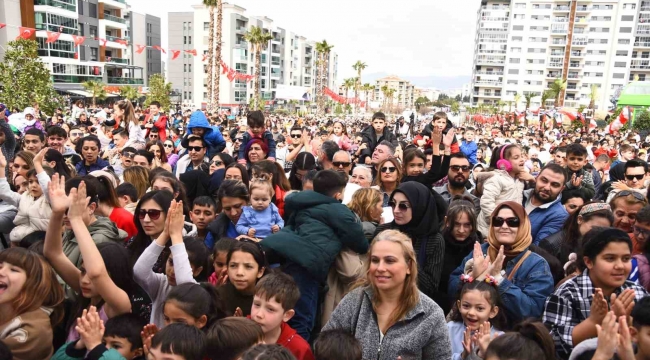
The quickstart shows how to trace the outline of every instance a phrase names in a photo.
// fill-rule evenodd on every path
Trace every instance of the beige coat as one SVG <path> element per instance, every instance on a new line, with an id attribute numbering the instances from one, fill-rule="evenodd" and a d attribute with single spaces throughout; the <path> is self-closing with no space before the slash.
<path id="1" fill-rule="evenodd" d="M 358 279 L 364 275 L 365 263 L 367 260 L 367 255 L 360 255 L 349 249 L 344 248 L 337 257 L 335 262 L 328 273 L 327 282 L 329 289 L 324 299 L 322 316 L 321 320 L 321 324 L 326 324 L 329 320 L 333 311 L 342 299 L 349 291 L 352 284 Z"/>
<path id="2" fill-rule="evenodd" d="M 477 219 L 477 226 L 479 231 L 486 237 L 489 232 L 490 217 L 496 206 L 505 201 L 513 201 L 519 204 L 523 203 L 523 196 L 524 184 L 521 180 L 512 178 L 506 171 L 500 170 L 493 170 L 494 175 L 485 181 L 481 198 L 480 199 L 481 212 Z"/>

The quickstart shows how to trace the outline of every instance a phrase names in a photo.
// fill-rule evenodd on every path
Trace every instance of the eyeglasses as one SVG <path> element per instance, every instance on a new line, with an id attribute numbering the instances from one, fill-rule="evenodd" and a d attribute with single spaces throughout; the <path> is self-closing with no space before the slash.
<path id="1" fill-rule="evenodd" d="M 235 142 L 242 142 L 243 138 L 235 138 Z"/>
<path id="2" fill-rule="evenodd" d="M 643 229 L 635 225 L 633 228 L 633 231 L 636 236 L 642 235 L 644 239 L 650 239 L 650 230 L 647 229 Z"/>
<path id="3" fill-rule="evenodd" d="M 187 147 L 188 151 L 190 151 L 199 152 L 204 149 L 203 147 L 199 146 L 189 146 Z"/>
<path id="4" fill-rule="evenodd" d="M 626 180 L 631 181 L 636 178 L 636 179 L 640 181 L 641 180 L 646 176 L 643 174 L 632 175 L 628 175 L 626 174 L 625 176 Z"/>
<path id="5" fill-rule="evenodd" d="M 466 165 L 461 166 L 459 165 L 451 165 L 449 168 L 455 172 L 460 172 L 462 169 L 462 172 L 469 172 L 470 170 L 470 166 Z"/>
<path id="6" fill-rule="evenodd" d="M 158 135 L 149 135 L 150 140 L 151 139 L 154 139 L 158 138 Z"/>
<path id="7" fill-rule="evenodd" d="M 333 165 L 336 167 L 347 167 L 351 165 L 351 162 L 333 162 Z"/>
<path id="8" fill-rule="evenodd" d="M 633 191 L 628 190 L 624 190 L 619 192 L 614 196 L 614 199 L 631 195 L 637 200 L 642 202 L 646 202 L 646 198 L 640 193 Z"/>
<path id="9" fill-rule="evenodd" d="M 128 158 L 132 159 L 134 158 L 136 154 L 131 152 L 124 152 L 123 155 L 124 157 L 128 157 Z"/>
<path id="10" fill-rule="evenodd" d="M 401 211 L 406 211 L 410 208 L 411 208 L 410 204 L 403 202 L 399 203 L 399 204 L 394 201 L 390 201 L 389 204 L 389 206 L 393 209 L 397 208 L 396 207 Z"/>
<path id="11" fill-rule="evenodd" d="M 520 219 L 516 217 L 506 218 L 505 219 L 500 217 L 493 217 L 492 220 L 492 226 L 497 228 L 502 227 L 504 223 L 506 223 L 508 227 L 514 228 L 518 228 L 520 225 Z"/>
<path id="12" fill-rule="evenodd" d="M 394 173 L 396 171 L 396 167 L 383 167 L 379 170 L 383 173 Z"/>
<path id="13" fill-rule="evenodd" d="M 138 218 L 141 220 L 146 219 L 144 218 L 148 215 L 151 220 L 156 220 L 160 218 L 162 211 L 153 209 L 147 210 L 140 209 L 138 214 Z"/>
<path id="14" fill-rule="evenodd" d="M 223 161 L 217 160 L 213 161 L 210 163 L 213 164 L 217 166 L 219 166 L 223 165 Z"/>
<path id="15" fill-rule="evenodd" d="M 163 146 L 167 148 L 173 148 L 173 144 L 164 144 Z"/>
<path id="16" fill-rule="evenodd" d="M 298 139 L 296 138 L 301 138 L 302 134 L 291 134 L 291 136 L 290 134 L 291 138 Z"/>

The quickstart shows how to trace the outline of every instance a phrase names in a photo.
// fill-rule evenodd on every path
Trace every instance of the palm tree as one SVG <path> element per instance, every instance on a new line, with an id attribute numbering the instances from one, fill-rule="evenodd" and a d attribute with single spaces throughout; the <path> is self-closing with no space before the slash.
<path id="1" fill-rule="evenodd" d="M 595 108 L 595 102 L 598 98 L 598 88 L 597 84 L 592 84 L 590 88 L 590 95 L 589 93 L 590 102 L 588 107 L 591 111 L 592 110 Z"/>
<path id="2" fill-rule="evenodd" d="M 368 94 L 369 92 L 374 90 L 375 87 L 369 83 L 365 83 L 361 88 L 361 89 L 364 93 L 365 103 L 366 101 L 365 108 L 366 112 L 368 111 L 369 103 L 369 98 Z"/>
<path id="3" fill-rule="evenodd" d="M 324 82 L 325 78 L 329 64 L 329 55 L 334 45 L 328 44 L 326 40 L 321 41 L 323 42 L 318 42 L 314 45 L 318 54 L 318 59 L 317 63 L 319 71 L 318 70 L 319 75 L 316 80 L 316 86 L 317 90 L 316 95 L 318 96 L 317 107 L 317 113 L 322 114 L 324 110 L 325 99 L 323 93 L 325 85 Z"/>
<path id="4" fill-rule="evenodd" d="M 120 96 L 132 102 L 133 102 L 139 98 L 140 96 L 136 88 L 126 85 L 128 86 L 124 86 L 120 87 Z"/>
<path id="5" fill-rule="evenodd" d="M 88 81 L 81 84 L 91 95 L 93 108 L 96 104 L 96 99 L 100 100 L 104 100 L 107 96 L 106 91 L 104 87 L 104 84 L 98 81 Z"/>
<path id="6" fill-rule="evenodd" d="M 501 112 L 505 104 L 502 100 L 498 100 L 496 104 L 498 111 L 499 112 Z"/>
<path id="7" fill-rule="evenodd" d="M 255 94 L 253 98 L 252 109 L 261 109 L 263 108 L 260 96 L 261 58 L 261 52 L 268 46 L 268 42 L 274 37 L 270 33 L 266 32 L 259 27 L 253 26 L 245 35 L 245 40 L 250 43 L 255 55 L 255 85 L 254 83 Z"/>
<path id="8" fill-rule="evenodd" d="M 544 108 L 546 107 L 546 103 L 548 99 L 550 99 L 555 98 L 555 94 L 552 89 L 548 89 L 544 91 L 543 90 L 541 97 L 541 107 Z"/>
<path id="9" fill-rule="evenodd" d="M 367 64 L 359 60 L 353 65 L 353 69 L 357 71 L 357 81 L 355 84 L 355 105 L 354 107 L 355 111 L 355 115 L 358 111 L 358 93 L 360 89 L 361 83 L 361 71 L 367 68 Z"/>
<path id="10" fill-rule="evenodd" d="M 515 92 L 514 99 L 515 110 L 517 110 L 519 104 L 521 100 L 521 94 Z"/>
<path id="11" fill-rule="evenodd" d="M 549 89 L 553 91 L 555 95 L 555 98 L 554 107 L 558 107 L 562 105 L 561 102 L 560 98 L 562 97 L 562 102 L 563 104 L 563 100 L 564 90 L 565 90 L 567 85 L 567 80 L 557 79 L 552 83 L 550 84 Z"/>
<path id="12" fill-rule="evenodd" d="M 381 85 L 380 91 L 381 91 L 383 95 L 383 99 L 382 108 L 384 108 L 387 102 L 387 97 L 388 89 L 389 89 L 387 85 L 383 85 L 382 87 Z"/>
<path id="13" fill-rule="evenodd" d="M 386 92 L 386 94 L 390 102 L 389 103 L 389 113 L 392 113 L 393 106 L 394 100 L 393 102 L 393 97 L 396 90 L 392 88 L 388 88 Z"/>
<path id="14" fill-rule="evenodd" d="M 213 78 L 214 76 L 213 92 L 212 101 L 213 107 L 213 111 L 215 106 L 217 111 L 219 107 L 220 73 L 219 69 L 222 58 L 221 50 L 222 52 L 222 38 L 223 30 L 222 32 L 223 18 L 223 0 L 216 0 L 217 8 L 217 16 L 215 26 L 216 24 L 215 55 L 214 64 L 211 71 L 214 71 Z"/>
<path id="15" fill-rule="evenodd" d="M 525 106 L 525 111 L 527 111 L 530 107 L 532 99 L 537 96 L 536 93 L 530 92 L 526 92 L 528 93 L 524 93 L 524 99 L 526 107 Z M 524 126 L 527 127 L 528 127 L 528 119 L 526 114 L 524 114 Z"/>
<path id="16" fill-rule="evenodd" d="M 343 87 L 345 90 L 345 95 L 347 101 L 349 89 L 350 90 L 355 86 L 356 82 L 356 78 L 347 78 L 349 79 L 345 79 L 343 83 Z"/>
<path id="17" fill-rule="evenodd" d="M 207 86 L 207 111 L 211 113 L 213 105 L 212 101 L 213 97 L 213 86 L 215 75 L 214 50 L 214 38 L 215 18 L 215 14 L 214 9 L 215 9 L 217 0 L 203 0 L 203 4 L 208 8 L 209 12 L 209 20 L 208 53 L 208 63 Z"/>

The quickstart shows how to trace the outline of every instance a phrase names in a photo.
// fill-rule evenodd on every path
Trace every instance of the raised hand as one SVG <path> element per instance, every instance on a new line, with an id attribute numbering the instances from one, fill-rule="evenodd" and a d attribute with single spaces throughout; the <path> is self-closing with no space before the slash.
<path id="1" fill-rule="evenodd" d="M 69 200 L 70 198 L 70 204 L 68 212 L 68 217 L 70 220 L 77 219 L 83 219 L 85 213 L 89 203 L 90 199 L 89 197 L 86 197 L 87 192 L 85 182 L 81 181 L 77 189 L 73 188 L 70 191 Z"/>
<path id="2" fill-rule="evenodd" d="M 442 141 L 442 132 L 436 129 L 433 129 L 431 136 L 432 145 L 435 146 L 439 146 Z"/>
<path id="3" fill-rule="evenodd" d="M 7 160 L 2 152 L 0 150 L 0 169 L 2 169 L 6 168 L 7 164 Z"/>
<path id="4" fill-rule="evenodd" d="M 241 308 L 239 307 L 237 307 L 233 315 L 233 316 L 238 317 L 243 317 L 243 312 Z"/>
<path id="5" fill-rule="evenodd" d="M 146 356 L 148 354 L 151 347 L 151 343 L 152 339 L 154 336 L 159 330 L 155 324 L 149 324 L 144 326 L 142 331 L 141 332 L 141 337 L 143 344 L 143 349 Z"/>
<path id="6" fill-rule="evenodd" d="M 182 201 L 177 202 L 173 200 L 169 212 L 171 215 L 169 218 L 169 234 L 173 241 L 174 237 L 181 238 L 182 241 L 182 232 L 184 224 L 183 205 Z"/>
<path id="7" fill-rule="evenodd" d="M 35 165 L 36 163 L 41 164 L 44 161 L 45 155 L 50 148 L 46 147 L 42 149 L 36 154 L 33 161 Z"/>
<path id="8" fill-rule="evenodd" d="M 607 302 L 604 298 L 601 288 L 596 288 L 594 293 L 590 311 L 589 319 L 593 320 L 593 323 L 598 325 L 602 323 L 609 310 Z"/>
<path id="9" fill-rule="evenodd" d="M 454 139 L 455 133 L 455 129 L 451 128 L 444 136 L 442 141 L 445 147 L 450 147 L 452 144 Z"/>
<path id="10" fill-rule="evenodd" d="M 632 339 L 628 323 L 626 316 L 621 316 L 618 320 L 619 328 L 619 332 L 617 354 L 621 360 L 635 360 L 635 355 L 634 350 L 632 344 Z"/>
<path id="11" fill-rule="evenodd" d="M 490 275 L 494 277 L 500 275 L 505 257 L 504 252 L 504 248 L 503 244 L 500 248 L 498 253 L 496 259 L 491 262 L 490 263 L 486 272 Z"/>
<path id="12" fill-rule="evenodd" d="M 619 325 L 616 321 L 616 318 L 613 312 L 608 312 L 604 318 L 603 317 L 602 325 L 596 325 L 598 336 L 598 346 L 593 358 L 596 359 L 611 359 L 616 352 L 619 341 L 619 335 L 618 333 Z"/>
<path id="13" fill-rule="evenodd" d="M 97 345 L 101 344 L 105 330 L 103 321 L 100 318 L 94 306 L 91 306 L 89 311 L 85 315 L 79 319 L 76 329 L 88 350 L 94 349 Z"/>
<path id="14" fill-rule="evenodd" d="M 50 205 L 52 212 L 56 214 L 62 214 L 68 209 L 70 204 L 70 200 L 65 192 L 65 176 L 61 176 L 55 173 L 52 177 L 51 181 L 48 185 L 48 189 Z"/>
<path id="15" fill-rule="evenodd" d="M 490 343 L 496 336 L 491 336 L 491 325 L 488 320 L 479 326 L 479 330 L 475 335 L 477 339 L 476 342 L 479 348 L 479 356 L 484 357 L 487 349 Z"/>
<path id="16" fill-rule="evenodd" d="M 475 279 L 484 274 L 488 268 L 489 264 L 488 260 L 484 257 L 480 244 L 476 241 L 474 245 L 473 256 L 473 262 L 472 277 Z"/>
<path id="17" fill-rule="evenodd" d="M 462 344 L 464 349 L 461 358 L 465 359 L 468 355 L 472 353 L 473 347 L 473 341 L 472 330 L 468 327 L 467 326 L 465 331 L 464 331 Z"/>
<path id="18" fill-rule="evenodd" d="M 610 299 L 611 309 L 617 317 L 625 316 L 626 317 L 630 315 L 632 310 L 634 306 L 635 295 L 635 291 L 632 289 L 626 289 L 618 296 L 614 293 L 612 294 Z"/>
<path id="19" fill-rule="evenodd" d="M 583 179 L 583 176 L 581 176 L 577 177 L 576 174 L 573 174 L 571 178 L 571 183 L 573 187 L 578 188 L 580 187 Z"/>

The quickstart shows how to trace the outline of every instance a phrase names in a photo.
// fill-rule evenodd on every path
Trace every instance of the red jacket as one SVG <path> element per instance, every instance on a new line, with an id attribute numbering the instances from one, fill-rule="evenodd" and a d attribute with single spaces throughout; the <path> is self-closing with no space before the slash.
<path id="1" fill-rule="evenodd" d="M 451 154 L 460 152 L 460 147 L 458 143 L 454 137 L 454 140 L 451 145 L 450 150 Z M 412 143 L 418 146 L 418 141 L 422 140 L 424 139 L 422 135 L 418 134 L 419 135 L 416 135 Z M 427 149 L 432 147 L 432 140 L 428 139 L 423 147 L 423 148 Z"/>
<path id="2" fill-rule="evenodd" d="M 157 121 L 153 124 L 157 129 L 158 127 L 158 132 L 160 141 L 164 143 L 166 139 L 166 134 L 167 122 L 168 120 L 166 116 L 160 113 L 159 112 L 159 117 Z M 145 122 L 148 122 L 152 115 L 148 114 L 145 119 Z M 147 132 L 147 138 L 149 135 L 150 130 L 147 131 Z"/>
<path id="3" fill-rule="evenodd" d="M 286 191 L 282 190 L 279 186 L 275 186 L 275 197 L 276 201 L 275 203 L 278 208 L 279 213 L 282 218 L 284 218 L 284 211 L 285 203 L 284 199 L 286 195 Z"/>
<path id="4" fill-rule="evenodd" d="M 308 343 L 292 328 L 288 324 L 283 322 L 281 325 L 281 333 L 278 339 L 277 344 L 281 345 L 290 351 L 294 355 L 297 360 L 315 360 L 314 356 L 310 347 Z"/>
<path id="5" fill-rule="evenodd" d="M 602 154 L 606 154 L 610 159 L 616 159 L 616 158 L 618 155 L 617 151 L 615 149 L 611 149 L 608 151 L 605 150 L 600 147 L 593 152 L 595 158 L 596 158 Z"/>

